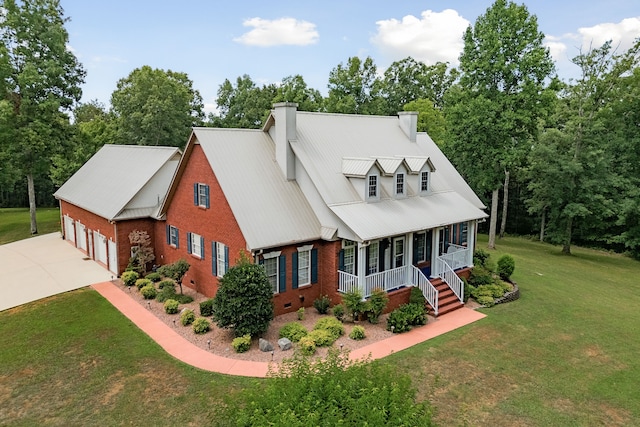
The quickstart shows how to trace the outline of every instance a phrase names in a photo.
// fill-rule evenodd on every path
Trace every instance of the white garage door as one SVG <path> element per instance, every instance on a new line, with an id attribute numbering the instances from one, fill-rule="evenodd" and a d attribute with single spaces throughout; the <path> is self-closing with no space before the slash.
<path id="1" fill-rule="evenodd" d="M 65 239 L 75 243 L 75 233 L 73 223 L 74 225 L 73 219 L 67 215 L 66 216 L 65 214 L 64 219 Z"/>
<path id="2" fill-rule="evenodd" d="M 104 263 L 106 266 L 108 262 L 107 259 L 107 242 L 106 238 L 97 231 L 93 231 L 94 249 L 95 260 Z"/>
<path id="3" fill-rule="evenodd" d="M 76 221 L 76 243 L 77 247 L 81 249 L 86 251 L 87 249 L 86 232 L 85 226 L 78 221 Z"/>
<path id="4" fill-rule="evenodd" d="M 116 243 L 112 240 L 108 240 L 108 256 L 109 262 L 108 267 L 110 271 L 117 275 L 118 271 L 117 260 L 117 248 Z"/>

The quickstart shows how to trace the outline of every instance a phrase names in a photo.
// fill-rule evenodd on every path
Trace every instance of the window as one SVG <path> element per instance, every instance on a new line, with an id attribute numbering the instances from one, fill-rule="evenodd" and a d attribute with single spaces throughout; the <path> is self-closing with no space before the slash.
<path id="1" fill-rule="evenodd" d="M 209 186 L 205 184 L 199 183 L 194 183 L 194 205 L 199 206 L 205 208 L 210 208 L 209 193 Z"/>
<path id="2" fill-rule="evenodd" d="M 215 256 L 214 263 L 216 272 L 214 274 L 220 277 L 224 276 L 224 275 L 228 269 L 228 247 L 223 244 L 218 242 L 214 242 L 215 250 Z"/>
<path id="3" fill-rule="evenodd" d="M 367 255 L 367 275 L 373 274 L 379 272 L 379 242 L 375 241 L 370 244 L 367 249 L 368 254 Z"/>
<path id="4" fill-rule="evenodd" d="M 370 175 L 368 178 L 368 197 L 371 198 L 376 198 L 378 197 L 377 178 L 379 178 L 375 175 Z"/>
<path id="5" fill-rule="evenodd" d="M 318 250 L 312 247 L 314 245 L 307 245 L 302 247 L 298 247 L 296 252 L 292 253 L 292 288 L 295 289 L 301 286 L 317 283 L 318 279 Z"/>
<path id="6" fill-rule="evenodd" d="M 415 257 L 417 262 L 425 261 L 426 249 L 426 233 L 418 233 L 416 236 L 415 244 L 416 257 Z"/>
<path id="7" fill-rule="evenodd" d="M 281 255 L 281 251 L 272 251 L 274 252 L 265 253 L 260 260 L 260 264 L 264 266 L 269 282 L 271 283 L 274 294 L 286 292 L 286 259 L 285 255 Z"/>
<path id="8" fill-rule="evenodd" d="M 175 227 L 167 224 L 166 229 L 166 234 L 167 244 L 176 248 L 180 247 L 179 246 L 179 232 L 178 228 Z"/>
<path id="9" fill-rule="evenodd" d="M 396 268 L 404 266 L 404 237 L 394 238 L 393 247 L 393 263 L 394 261 L 393 267 Z"/>
<path id="10" fill-rule="evenodd" d="M 347 240 L 343 242 L 343 251 L 344 249 L 343 258 L 343 271 L 350 274 L 356 274 L 355 267 L 356 263 L 355 262 L 355 242 Z"/>
<path id="11" fill-rule="evenodd" d="M 202 259 L 205 257 L 204 250 L 204 238 L 196 233 L 186 233 L 188 234 L 187 238 L 188 248 L 187 252 L 193 255 Z"/>
<path id="12" fill-rule="evenodd" d="M 272 286 L 273 292 L 277 294 L 279 289 L 278 284 L 278 257 L 264 259 L 263 265 L 264 265 L 267 277 Z"/>
<path id="13" fill-rule="evenodd" d="M 422 171 L 420 175 L 420 191 L 423 192 L 428 192 L 429 190 L 429 172 L 427 171 Z"/>
<path id="14" fill-rule="evenodd" d="M 304 250 L 298 252 L 298 285 L 302 286 L 310 284 L 310 265 L 311 267 L 310 258 L 310 250 Z"/>
<path id="15" fill-rule="evenodd" d="M 404 193 L 404 174 L 402 173 L 397 173 L 396 176 L 396 195 L 403 195 Z"/>

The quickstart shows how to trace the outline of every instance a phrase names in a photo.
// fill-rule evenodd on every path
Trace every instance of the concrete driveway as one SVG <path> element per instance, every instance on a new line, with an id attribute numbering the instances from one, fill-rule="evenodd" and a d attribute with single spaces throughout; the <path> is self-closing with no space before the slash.
<path id="1" fill-rule="evenodd" d="M 53 295 L 84 287 L 96 283 L 111 280 L 112 273 L 91 260 L 84 260 L 84 254 L 70 244 L 62 239 L 60 233 L 53 233 L 6 244 L 0 246 L 0 311 Z"/>

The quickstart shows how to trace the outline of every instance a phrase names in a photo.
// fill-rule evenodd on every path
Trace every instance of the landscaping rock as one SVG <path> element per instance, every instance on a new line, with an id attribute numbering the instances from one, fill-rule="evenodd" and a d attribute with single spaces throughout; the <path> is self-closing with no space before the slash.
<path id="1" fill-rule="evenodd" d="M 278 340 L 278 344 L 281 350 L 284 351 L 288 350 L 292 348 L 292 342 L 287 338 L 281 338 Z"/>
<path id="2" fill-rule="evenodd" d="M 274 350 L 274 348 L 272 344 L 268 341 L 264 339 L 260 338 L 259 341 L 259 349 L 263 352 L 269 352 Z"/>

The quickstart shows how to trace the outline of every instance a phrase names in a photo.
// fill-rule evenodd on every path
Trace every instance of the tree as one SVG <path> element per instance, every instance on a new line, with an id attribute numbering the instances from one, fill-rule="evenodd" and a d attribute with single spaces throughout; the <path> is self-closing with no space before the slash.
<path id="1" fill-rule="evenodd" d="M 180 259 L 172 264 L 163 265 L 157 270 L 161 275 L 172 279 L 179 285 L 181 294 L 183 294 L 182 281 L 184 277 L 190 268 L 190 264 L 184 259 Z"/>
<path id="2" fill-rule="evenodd" d="M 492 192 L 489 239 L 489 248 L 494 248 L 497 222 L 497 205 L 499 201 L 499 190 L 504 178 L 520 165 L 528 147 L 537 134 L 538 121 L 547 111 L 551 97 L 548 91 L 548 81 L 554 69 L 548 49 L 543 46 L 544 35 L 539 31 L 535 15 L 530 15 L 526 7 L 506 0 L 496 0 L 486 12 L 478 18 L 473 26 L 468 27 L 464 35 L 464 48 L 460 58 L 460 89 L 449 98 L 448 121 L 451 131 L 451 138 L 449 148 L 452 160 L 471 181 L 480 192 Z"/>
<path id="3" fill-rule="evenodd" d="M 8 142 L 6 150 L 16 167 L 27 180 L 32 235 L 37 233 L 35 176 L 47 175 L 51 155 L 64 139 L 68 138 L 69 119 L 65 114 L 81 96 L 80 85 L 84 82 L 85 72 L 75 56 L 67 47 L 68 34 L 64 26 L 66 20 L 58 0 L 26 0 L 19 3 L 14 0 L 4 0 L 0 17 L 0 36 L 2 43 L 0 54 L 1 99 L 6 103 L 0 112 L 6 117 L 2 120 L 7 126 L 2 132 Z"/>
<path id="4" fill-rule="evenodd" d="M 437 145 L 442 146 L 444 142 L 446 133 L 445 122 L 444 116 L 441 110 L 435 107 L 432 101 L 425 99 L 420 99 L 407 103 L 404 107 L 405 111 L 418 111 L 417 131 L 422 132 L 427 132 L 432 139 Z"/>
<path id="5" fill-rule="evenodd" d="M 253 336 L 263 333 L 267 330 L 274 315 L 273 300 L 273 289 L 266 275 L 265 269 L 259 265 L 251 263 L 245 254 L 241 252 L 241 256 L 237 264 L 229 269 L 220 280 L 219 286 L 213 301 L 214 319 L 220 328 L 233 328 L 235 336 L 239 337 L 247 334 Z"/>
<path id="6" fill-rule="evenodd" d="M 218 97 L 216 101 L 219 111 L 218 115 L 209 115 L 209 125 L 214 127 L 256 129 L 260 128 L 269 114 L 272 107 L 274 98 L 276 97 L 277 89 L 275 85 L 267 85 L 260 87 L 256 86 L 248 74 L 237 78 L 235 88 L 227 78 L 217 91 Z"/>
<path id="7" fill-rule="evenodd" d="M 309 88 L 301 75 L 297 75 L 284 78 L 281 85 L 277 89 L 275 98 L 273 99 L 273 103 L 282 102 L 294 102 L 298 104 L 298 111 L 318 112 L 323 110 L 324 99 L 318 90 Z"/>
<path id="8" fill-rule="evenodd" d="M 380 93 L 381 84 L 376 75 L 377 69 L 372 58 L 368 57 L 363 61 L 357 57 L 350 57 L 345 66 L 341 63 L 330 72 L 328 88 L 329 92 L 326 102 L 327 112 L 354 114 L 385 114 L 384 101 Z"/>
<path id="9" fill-rule="evenodd" d="M 204 118 L 202 97 L 192 84 L 186 73 L 154 69 L 149 66 L 144 66 L 131 72 L 129 76 L 118 81 L 116 90 L 112 93 L 111 103 L 117 124 L 118 143 L 157 146 L 169 146 L 180 147 L 185 145 L 193 127 L 202 125 Z"/>
<path id="10" fill-rule="evenodd" d="M 129 263 L 136 266 L 136 269 L 143 274 L 147 272 L 147 264 L 155 260 L 155 257 L 151 239 L 146 231 L 138 230 L 134 230 L 129 234 L 129 238 L 132 250 L 132 257 Z"/>

